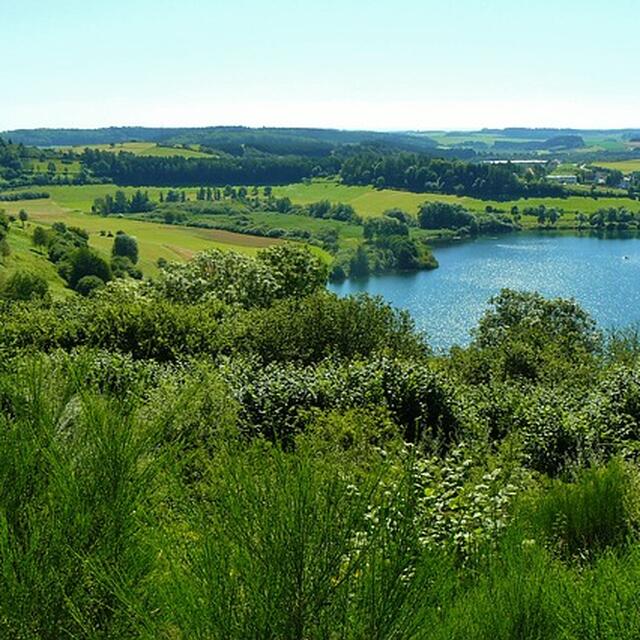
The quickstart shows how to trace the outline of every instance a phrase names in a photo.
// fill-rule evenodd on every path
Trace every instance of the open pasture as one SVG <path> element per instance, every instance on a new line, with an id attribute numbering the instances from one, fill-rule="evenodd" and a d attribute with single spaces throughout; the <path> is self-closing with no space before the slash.
<path id="1" fill-rule="evenodd" d="M 627 173 L 640 172 L 640 159 L 633 159 L 631 160 L 606 162 L 599 162 L 595 163 L 597 166 L 609 169 L 619 170 L 626 174 Z"/>

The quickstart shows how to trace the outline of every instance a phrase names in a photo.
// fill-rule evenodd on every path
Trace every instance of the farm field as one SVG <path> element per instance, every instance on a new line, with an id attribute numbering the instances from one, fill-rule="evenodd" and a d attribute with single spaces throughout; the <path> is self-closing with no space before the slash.
<path id="1" fill-rule="evenodd" d="M 213 155 L 194 149 L 187 149 L 175 147 L 164 147 L 152 142 L 126 142 L 126 143 L 83 145 L 71 147 L 57 147 L 62 150 L 70 149 L 76 152 L 81 152 L 86 148 L 94 150 L 117 153 L 121 151 L 131 153 L 142 156 L 165 157 L 181 156 L 187 158 L 211 158 Z"/>
<path id="2" fill-rule="evenodd" d="M 616 169 L 626 173 L 640 172 L 640 159 L 636 159 L 634 160 L 617 161 L 607 162 L 601 162 L 593 163 L 597 166 L 609 169 Z"/>

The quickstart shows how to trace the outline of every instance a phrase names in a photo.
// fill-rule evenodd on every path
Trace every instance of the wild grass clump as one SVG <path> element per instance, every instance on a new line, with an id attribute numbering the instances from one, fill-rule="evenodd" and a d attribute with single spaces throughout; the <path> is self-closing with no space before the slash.
<path id="1" fill-rule="evenodd" d="M 0 416 L 0 557 L 1 575 L 0 602 L 0 637 L 56 639 L 63 637 L 132 637 L 131 618 L 122 603 L 132 599 L 149 570 L 151 557 L 143 535 L 147 498 L 152 485 L 153 466 L 148 456 L 148 437 L 116 403 L 74 387 L 73 382 L 59 377 L 43 361 L 35 360 L 26 363 L 12 376 L 3 376 L 1 393 L 3 410 Z"/>
<path id="2" fill-rule="evenodd" d="M 547 542 L 564 557 L 587 559 L 605 550 L 619 548 L 627 542 L 635 531 L 637 523 L 637 485 L 635 473 L 621 461 L 614 459 L 605 466 L 589 468 L 579 472 L 574 482 L 553 481 L 546 490 L 538 495 L 532 505 L 528 506 L 528 516 L 533 535 Z"/>

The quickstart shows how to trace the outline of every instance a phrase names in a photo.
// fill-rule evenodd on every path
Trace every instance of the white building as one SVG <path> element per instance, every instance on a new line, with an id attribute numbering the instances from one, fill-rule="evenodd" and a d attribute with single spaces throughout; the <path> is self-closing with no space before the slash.
<path id="1" fill-rule="evenodd" d="M 578 180 L 576 175 L 549 175 L 546 179 L 550 182 L 561 184 L 577 184 Z"/>

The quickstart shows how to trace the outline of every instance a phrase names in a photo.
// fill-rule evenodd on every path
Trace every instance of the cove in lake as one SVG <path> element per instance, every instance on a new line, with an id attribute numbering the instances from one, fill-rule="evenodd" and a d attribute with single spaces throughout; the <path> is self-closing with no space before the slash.
<path id="1" fill-rule="evenodd" d="M 426 331 L 430 345 L 438 350 L 469 342 L 469 334 L 486 308 L 488 299 L 504 288 L 537 291 L 548 297 L 574 297 L 595 319 L 601 328 L 625 327 L 640 322 L 640 240 L 636 234 L 613 234 L 604 236 L 543 232 L 539 233 L 517 233 L 471 240 L 436 248 L 434 252 L 441 266 L 437 270 L 377 276 L 362 280 L 351 279 L 330 285 L 330 289 L 341 296 L 362 292 L 382 296 L 393 305 L 410 312 L 420 330 Z"/>

